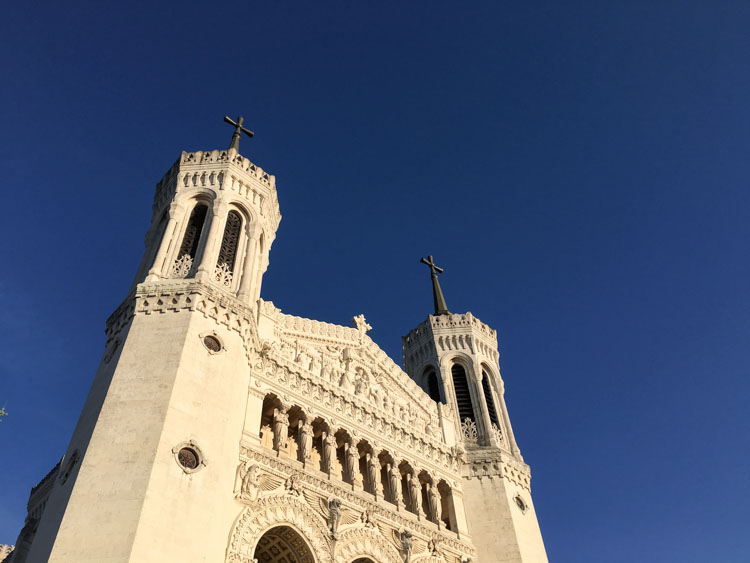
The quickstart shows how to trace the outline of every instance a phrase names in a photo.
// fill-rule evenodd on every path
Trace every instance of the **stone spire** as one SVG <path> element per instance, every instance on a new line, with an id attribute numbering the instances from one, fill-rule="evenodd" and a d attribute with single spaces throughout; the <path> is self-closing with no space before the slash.
<path id="1" fill-rule="evenodd" d="M 427 265 L 430 267 L 433 292 L 435 315 L 446 315 L 451 314 L 447 307 L 447 305 L 441 290 L 438 279 L 437 274 L 444 272 L 443 268 L 436 266 L 433 260 L 433 256 L 431 254 L 427 259 L 421 258 L 420 262 Z"/>

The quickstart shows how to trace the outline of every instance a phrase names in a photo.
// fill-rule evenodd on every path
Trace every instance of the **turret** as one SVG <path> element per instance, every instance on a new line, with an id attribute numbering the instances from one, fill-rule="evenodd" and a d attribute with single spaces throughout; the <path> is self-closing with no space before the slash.
<path id="1" fill-rule="evenodd" d="M 420 260 L 430 268 L 434 307 L 434 313 L 402 339 L 404 369 L 439 405 L 441 413 L 456 412 L 457 416 L 441 416 L 445 441 L 465 452 L 463 468 L 463 497 L 470 533 L 477 548 L 480 563 L 497 561 L 542 562 L 547 560 L 543 542 L 531 499 L 529 466 L 525 464 L 515 440 L 504 398 L 504 384 L 500 374 L 497 332 L 470 313 L 458 314 L 450 313 L 438 280 L 438 274 L 443 272 L 430 257 Z"/>

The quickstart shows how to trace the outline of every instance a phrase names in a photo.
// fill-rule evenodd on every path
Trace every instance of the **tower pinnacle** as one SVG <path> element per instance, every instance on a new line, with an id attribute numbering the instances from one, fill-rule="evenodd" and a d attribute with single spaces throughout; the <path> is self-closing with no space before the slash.
<path id="1" fill-rule="evenodd" d="M 224 121 L 235 127 L 235 130 L 232 137 L 229 149 L 234 149 L 239 152 L 239 144 L 241 133 L 245 133 L 247 135 L 252 138 L 255 134 L 253 132 L 247 129 L 242 126 L 244 118 L 241 116 L 239 116 L 236 122 L 227 116 L 225 116 Z"/>
<path id="2" fill-rule="evenodd" d="M 438 280 L 437 274 L 444 272 L 443 268 L 436 266 L 433 260 L 433 256 L 431 255 L 426 259 L 422 257 L 420 262 L 430 267 L 434 301 L 435 315 L 442 315 L 451 314 L 447 307 L 447 305 L 442 293 Z"/>

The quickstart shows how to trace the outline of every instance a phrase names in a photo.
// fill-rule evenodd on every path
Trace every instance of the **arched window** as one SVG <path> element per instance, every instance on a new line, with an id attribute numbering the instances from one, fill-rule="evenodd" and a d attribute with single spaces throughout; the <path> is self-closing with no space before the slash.
<path id="1" fill-rule="evenodd" d="M 425 372 L 424 379 L 425 383 L 427 387 L 427 392 L 431 399 L 436 402 L 441 402 L 441 397 L 440 392 L 439 385 L 436 373 L 434 368 L 428 367 Z"/>
<path id="2" fill-rule="evenodd" d="M 240 214 L 236 211 L 232 210 L 228 214 L 216 267 L 216 280 L 227 286 L 231 286 L 242 227 L 242 219 Z"/>
<path id="3" fill-rule="evenodd" d="M 188 222 L 172 273 L 173 277 L 179 277 L 183 278 L 188 276 L 195 260 L 208 208 L 205 204 L 197 204 L 193 209 L 190 215 Z"/>
<path id="4" fill-rule="evenodd" d="M 476 423 L 476 421 L 472 404 L 470 391 L 464 367 L 459 364 L 454 364 L 451 369 L 456 398 L 460 420 L 463 421 L 467 418 Z"/>
<path id="5" fill-rule="evenodd" d="M 486 370 L 482 370 L 482 385 L 491 423 L 499 428 L 499 423 L 497 413 L 495 406 L 488 373 Z"/>

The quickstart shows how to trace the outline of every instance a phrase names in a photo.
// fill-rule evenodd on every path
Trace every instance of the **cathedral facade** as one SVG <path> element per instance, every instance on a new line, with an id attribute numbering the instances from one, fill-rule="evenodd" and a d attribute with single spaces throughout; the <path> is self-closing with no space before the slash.
<path id="1" fill-rule="evenodd" d="M 280 216 L 275 178 L 239 154 L 240 120 L 230 149 L 182 154 L 156 186 L 152 222 L 146 237 L 146 249 L 128 296 L 107 321 L 104 355 L 64 458 L 31 493 L 27 521 L 9 560 L 13 562 L 62 562 L 405 563 L 483 563 L 548 561 L 530 493 L 530 472 L 513 437 L 500 374 L 496 331 L 472 315 L 448 312 L 437 279 L 438 268 L 430 258 L 436 312 L 402 338 L 404 367 L 399 367 L 366 335 L 370 327 L 360 314 L 347 327 L 291 315 L 259 296 Z"/>

